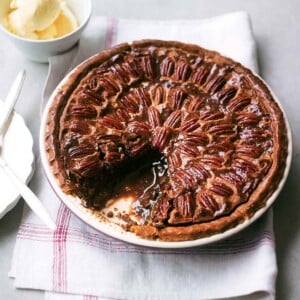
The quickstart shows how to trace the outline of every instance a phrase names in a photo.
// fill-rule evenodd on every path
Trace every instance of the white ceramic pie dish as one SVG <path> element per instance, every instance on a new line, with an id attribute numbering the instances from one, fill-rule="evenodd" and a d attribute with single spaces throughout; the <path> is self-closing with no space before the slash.
<path id="1" fill-rule="evenodd" d="M 270 88 L 268 87 L 273 97 L 282 111 L 284 116 L 287 130 L 288 146 L 288 150 L 286 160 L 286 166 L 282 178 L 279 183 L 277 188 L 268 199 L 266 205 L 260 209 L 249 219 L 240 224 L 235 227 L 224 232 L 207 237 L 196 239 L 196 240 L 169 242 L 157 240 L 149 240 L 141 238 L 130 232 L 126 231 L 116 224 L 112 220 L 107 218 L 104 222 L 95 215 L 89 210 L 82 206 L 80 198 L 65 194 L 60 187 L 57 180 L 53 174 L 47 158 L 45 147 L 45 138 L 47 115 L 56 95 L 60 89 L 68 80 L 72 73 L 76 71 L 76 68 L 67 75 L 53 92 L 45 108 L 42 119 L 40 131 L 40 150 L 42 163 L 49 182 L 55 192 L 58 196 L 77 217 L 95 229 L 100 231 L 110 236 L 126 242 L 142 246 L 161 248 L 185 248 L 204 245 L 226 238 L 242 230 L 251 224 L 266 212 L 272 205 L 280 193 L 286 181 L 290 168 L 292 156 L 292 138 L 290 126 L 282 106 L 277 98 Z M 268 86 L 257 74 L 257 76 Z"/>

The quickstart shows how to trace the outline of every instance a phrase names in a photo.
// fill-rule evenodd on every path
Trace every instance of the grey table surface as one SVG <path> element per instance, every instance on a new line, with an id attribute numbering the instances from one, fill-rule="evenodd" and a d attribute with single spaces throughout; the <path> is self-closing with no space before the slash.
<path id="1" fill-rule="evenodd" d="M 254 0 L 250 1 L 232 0 L 181 0 L 93 0 L 93 15 L 113 16 L 127 18 L 144 19 L 196 19 L 210 17 L 233 11 L 244 10 L 250 13 L 257 45 L 260 73 L 276 93 L 282 104 L 287 114 L 292 127 L 294 142 L 294 150 L 292 168 L 287 182 L 283 191 L 274 206 L 274 224 L 276 240 L 276 248 L 278 268 L 277 289 L 277 299 L 300 299 L 300 202 L 298 198 L 300 194 L 300 127 L 300 57 L 300 2 L 296 0 Z M 20 99 L 16 107 L 16 111 L 22 114 L 35 139 L 34 150 L 38 156 L 39 111 L 43 86 L 47 75 L 48 65 L 35 63 L 26 60 L 2 34 L 0 40 L 0 99 L 4 99 L 10 84 L 22 65 L 27 71 L 27 79 Z M 43 299 L 44 295 L 42 291 L 20 290 L 15 288 L 12 279 L 8 278 L 16 236 L 21 217 L 23 205 L 22 199 L 15 208 L 0 220 L 0 299 L 21 299 L 28 300 Z"/>

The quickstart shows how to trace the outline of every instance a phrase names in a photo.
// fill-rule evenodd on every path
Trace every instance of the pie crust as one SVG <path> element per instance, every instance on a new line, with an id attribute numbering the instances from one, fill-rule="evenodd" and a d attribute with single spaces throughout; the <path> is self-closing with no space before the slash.
<path id="1" fill-rule="evenodd" d="M 268 199 L 276 189 L 283 175 L 287 153 L 287 139 L 286 126 L 282 112 L 263 81 L 242 65 L 214 51 L 204 49 L 199 46 L 172 41 L 144 40 L 130 43 L 124 43 L 104 51 L 90 58 L 76 68 L 56 94 L 48 113 L 45 140 L 48 161 L 55 176 L 64 192 L 80 198 L 83 205 L 93 212 L 100 211 L 110 201 L 129 193 L 132 197 L 131 212 L 118 215 L 126 224 L 124 228 L 144 238 L 171 241 L 191 240 L 223 232 L 249 219 L 261 208 L 265 206 Z"/>

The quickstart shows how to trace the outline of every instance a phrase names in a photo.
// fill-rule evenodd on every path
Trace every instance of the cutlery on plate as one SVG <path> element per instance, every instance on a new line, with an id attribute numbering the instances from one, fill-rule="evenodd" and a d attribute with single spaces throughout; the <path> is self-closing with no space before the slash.
<path id="1" fill-rule="evenodd" d="M 0 166 L 4 171 L 15 187 L 31 209 L 37 214 L 40 218 L 50 229 L 54 230 L 56 229 L 56 225 L 40 201 L 37 197 L 24 182 L 22 182 L 14 172 L 7 164 L 1 155 L 1 151 L 3 144 L 3 138 L 6 127 L 8 126 L 8 122 L 20 93 L 25 77 L 25 70 L 22 70 L 17 76 L 5 100 L 3 112 L 0 117 Z"/>
<path id="2" fill-rule="evenodd" d="M 0 120 L 0 136 L 3 138 L 5 128 L 8 123 L 8 120 L 11 115 L 13 109 L 15 105 L 21 91 L 22 86 L 25 79 L 25 70 L 21 70 L 23 71 L 20 71 L 12 85 L 6 98 L 4 104 L 3 112 L 1 113 Z"/>

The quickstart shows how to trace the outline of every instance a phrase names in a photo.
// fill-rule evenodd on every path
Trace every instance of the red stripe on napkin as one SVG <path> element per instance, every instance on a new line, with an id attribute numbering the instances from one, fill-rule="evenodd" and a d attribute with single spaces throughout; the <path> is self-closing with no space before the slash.
<path id="1" fill-rule="evenodd" d="M 115 39 L 116 32 L 117 28 L 117 20 L 115 18 L 111 17 L 110 17 L 108 18 L 107 19 L 107 29 L 105 41 L 105 49 L 110 48 L 112 46 Z"/>
<path id="2" fill-rule="evenodd" d="M 67 280 L 66 276 L 67 272 L 66 246 L 67 235 L 68 229 L 71 213 L 69 209 L 61 202 L 57 215 L 56 220 L 56 224 L 58 224 L 58 228 L 53 235 L 53 270 L 52 279 L 53 291 L 58 292 L 67 292 Z"/>
<path id="3" fill-rule="evenodd" d="M 96 296 L 84 295 L 83 298 L 83 300 L 98 300 L 98 297 Z"/>
<path id="4" fill-rule="evenodd" d="M 244 238 L 240 236 L 234 236 L 228 239 L 210 245 L 186 249 L 157 249 L 134 246 L 106 236 L 101 233 L 84 232 L 75 228 L 58 226 L 60 227 L 55 236 L 55 242 L 59 243 L 63 240 L 66 230 L 67 232 L 67 241 L 75 243 L 84 244 L 110 252 L 145 254 L 149 254 L 164 255 L 168 254 L 203 255 L 221 255 L 245 252 L 261 247 L 261 245 L 274 245 L 274 238 L 271 232 L 264 231 L 254 234 L 249 232 Z M 20 226 L 17 238 L 37 241 L 42 242 L 49 242 L 53 241 L 53 237 L 50 231 L 43 225 L 25 223 Z"/>

